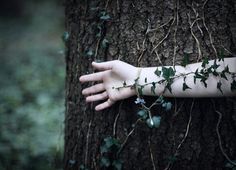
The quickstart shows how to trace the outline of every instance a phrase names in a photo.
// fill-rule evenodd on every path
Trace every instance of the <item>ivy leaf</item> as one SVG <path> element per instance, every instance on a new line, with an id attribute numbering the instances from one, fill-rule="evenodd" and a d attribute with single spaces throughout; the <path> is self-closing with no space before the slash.
<path id="1" fill-rule="evenodd" d="M 113 167 L 117 170 L 121 170 L 122 168 L 122 162 L 119 160 L 114 160 L 112 164 Z"/>
<path id="2" fill-rule="evenodd" d="M 190 62 L 189 61 L 189 54 L 186 54 L 185 52 L 184 57 L 181 64 L 182 66 L 186 67 L 186 64 L 187 66 Z"/>
<path id="3" fill-rule="evenodd" d="M 220 66 L 220 65 L 216 63 L 216 59 L 215 58 L 214 63 L 211 67 L 215 70 Z"/>
<path id="4" fill-rule="evenodd" d="M 221 77 L 227 80 L 228 80 L 226 76 L 224 71 L 222 71 L 220 75 Z"/>
<path id="5" fill-rule="evenodd" d="M 185 81 L 183 84 L 183 91 L 185 91 L 187 89 L 191 89 L 186 83 Z"/>
<path id="6" fill-rule="evenodd" d="M 149 120 L 148 118 L 146 122 L 149 127 L 152 128 L 154 127 L 157 128 L 160 126 L 161 118 L 160 116 L 153 116 L 151 120 L 149 117 Z"/>
<path id="7" fill-rule="evenodd" d="M 90 49 L 89 49 L 86 54 L 86 56 L 90 57 L 94 54 L 92 50 Z"/>
<path id="8" fill-rule="evenodd" d="M 138 111 L 138 113 L 137 114 L 144 119 L 148 118 L 147 117 L 147 111 L 143 109 L 143 110 Z"/>
<path id="9" fill-rule="evenodd" d="M 74 165 L 76 162 L 76 160 L 69 160 L 69 164 Z"/>
<path id="10" fill-rule="evenodd" d="M 217 73 L 215 69 L 212 73 L 214 76 L 219 76 L 219 75 L 218 71 Z"/>
<path id="11" fill-rule="evenodd" d="M 154 73 L 159 77 L 161 75 L 161 71 L 159 70 L 157 69 L 159 68 L 157 68 Z"/>
<path id="12" fill-rule="evenodd" d="M 127 85 L 125 80 L 123 83 L 123 87 L 125 87 Z"/>
<path id="13" fill-rule="evenodd" d="M 198 73 L 198 69 L 197 69 L 194 74 L 195 74 L 194 77 L 194 84 L 196 84 L 196 81 Z"/>
<path id="14" fill-rule="evenodd" d="M 103 39 L 102 42 L 102 47 L 105 48 L 108 46 L 109 42 L 107 39 Z"/>
<path id="15" fill-rule="evenodd" d="M 109 149 L 106 145 L 102 145 L 100 148 L 100 150 L 101 154 L 106 153 L 110 150 Z"/>
<path id="16" fill-rule="evenodd" d="M 103 156 L 100 161 L 101 168 L 102 167 L 109 167 L 111 163 L 110 162 L 109 158 Z"/>
<path id="17" fill-rule="evenodd" d="M 109 136 L 109 137 L 104 138 L 105 145 L 108 149 L 109 148 L 114 144 L 113 139 L 113 138 Z"/>
<path id="18" fill-rule="evenodd" d="M 153 116 L 152 119 L 153 119 L 154 127 L 157 128 L 160 126 L 161 118 L 160 116 Z"/>
<path id="19" fill-rule="evenodd" d="M 228 65 L 224 68 L 223 72 L 224 71 L 226 73 L 230 73 Z"/>
<path id="20" fill-rule="evenodd" d="M 175 74 L 175 72 L 172 67 L 166 68 L 167 67 L 162 67 L 162 70 L 164 79 L 168 81 L 169 83 L 171 76 L 172 78 Z"/>
<path id="21" fill-rule="evenodd" d="M 236 81 L 234 79 L 233 82 L 231 84 L 231 91 L 235 91 L 236 89 Z"/>
<path id="22" fill-rule="evenodd" d="M 203 83 L 205 87 L 206 89 L 207 87 L 207 83 L 206 82 L 207 78 L 203 77 L 202 78 L 200 81 L 203 82 Z"/>
<path id="23" fill-rule="evenodd" d="M 217 89 L 219 89 L 219 90 L 223 95 L 223 92 L 221 88 L 222 84 L 220 81 L 217 83 Z"/>
<path id="24" fill-rule="evenodd" d="M 155 90 L 156 86 L 155 82 L 152 82 L 151 91 L 155 96 Z"/>
<path id="25" fill-rule="evenodd" d="M 167 111 L 171 110 L 172 104 L 171 102 L 166 102 L 165 109 L 165 111 Z"/>
<path id="26" fill-rule="evenodd" d="M 105 21 L 110 19 L 111 17 L 107 14 L 103 15 L 100 17 L 100 19 Z"/>
<path id="27" fill-rule="evenodd" d="M 204 69 L 208 63 L 209 65 L 209 59 L 206 57 L 204 57 L 201 67 L 202 66 Z"/>
<path id="28" fill-rule="evenodd" d="M 62 36 L 62 39 L 64 43 L 68 41 L 69 40 L 69 36 L 70 36 L 68 32 L 64 32 Z"/>
<path id="29" fill-rule="evenodd" d="M 225 58 L 224 51 L 225 50 L 221 49 L 218 56 L 218 61 L 222 61 L 220 60 L 224 61 L 224 56 Z"/>

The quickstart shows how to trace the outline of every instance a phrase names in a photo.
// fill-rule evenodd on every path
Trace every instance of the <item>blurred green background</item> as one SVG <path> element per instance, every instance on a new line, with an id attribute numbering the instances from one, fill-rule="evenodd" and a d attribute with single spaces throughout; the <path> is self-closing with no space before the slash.
<path id="1" fill-rule="evenodd" d="M 2 0 L 0 7 L 0 170 L 58 170 L 62 169 L 63 140 L 64 126 L 63 128 L 64 118 L 64 81 L 65 77 L 64 46 L 61 38 L 64 28 L 64 11 L 62 2 L 57 0 Z"/>

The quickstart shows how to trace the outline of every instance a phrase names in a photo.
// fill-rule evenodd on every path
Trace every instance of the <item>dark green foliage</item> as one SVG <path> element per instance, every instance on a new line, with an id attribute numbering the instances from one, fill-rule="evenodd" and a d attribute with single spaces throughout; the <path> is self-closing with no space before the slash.
<path id="1" fill-rule="evenodd" d="M 146 119 L 148 116 L 148 114 L 146 110 L 144 109 L 141 110 L 136 113 L 143 119 Z"/>
<path id="2" fill-rule="evenodd" d="M 159 69 L 158 71 L 158 67 L 154 73 L 159 77 L 161 75 L 161 71 Z"/>
<path id="3" fill-rule="evenodd" d="M 202 66 L 204 69 L 208 63 L 209 65 L 209 59 L 206 57 L 204 57 L 202 63 L 201 67 Z"/>
<path id="4" fill-rule="evenodd" d="M 151 128 L 158 128 L 160 126 L 161 118 L 160 116 L 153 116 L 152 118 L 148 118 L 146 121 L 147 125 Z"/>
<path id="5" fill-rule="evenodd" d="M 119 159 L 118 156 L 118 152 L 121 147 L 120 142 L 115 138 L 109 136 L 109 137 L 104 138 L 103 143 L 100 147 L 100 152 L 102 156 L 101 155 L 100 162 L 100 167 L 104 167 L 109 168 L 107 167 L 112 167 L 112 169 L 120 170 L 122 167 L 122 163 Z"/>
<path id="6" fill-rule="evenodd" d="M 163 77 L 166 81 L 167 79 L 167 82 L 170 82 L 171 78 L 175 75 L 175 72 L 173 68 L 172 67 L 166 68 L 167 67 L 162 67 Z"/>
<path id="7" fill-rule="evenodd" d="M 191 89 L 186 83 L 185 81 L 183 84 L 183 88 L 182 88 L 184 92 L 186 89 Z"/>

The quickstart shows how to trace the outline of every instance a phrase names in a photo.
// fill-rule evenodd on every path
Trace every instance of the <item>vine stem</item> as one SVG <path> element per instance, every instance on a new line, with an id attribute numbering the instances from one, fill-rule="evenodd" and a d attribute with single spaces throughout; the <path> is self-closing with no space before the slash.
<path id="1" fill-rule="evenodd" d="M 116 136 L 116 128 L 118 119 L 120 115 L 120 112 L 123 102 L 122 100 L 119 106 L 118 114 L 116 115 L 115 120 L 113 126 L 113 136 Z"/>
<path id="2" fill-rule="evenodd" d="M 153 155 L 151 147 L 151 143 L 150 138 L 149 136 L 148 142 L 150 154 L 151 159 L 153 168 L 153 170 L 156 170 L 156 168 Z"/>
<path id="3" fill-rule="evenodd" d="M 140 121 L 143 119 L 139 118 L 134 124 L 134 125 L 133 129 L 129 132 L 124 141 L 121 145 L 120 149 L 118 150 L 117 155 L 121 154 L 120 153 L 123 149 L 128 140 L 128 139 L 132 134 L 134 131 L 136 127 L 139 122 Z"/>
<path id="4" fill-rule="evenodd" d="M 87 167 L 88 154 L 88 150 L 89 140 L 90 132 L 92 121 L 91 119 L 88 126 L 88 129 L 86 137 L 86 147 L 85 151 L 86 149 L 85 158 L 85 164 Z"/>
<path id="5" fill-rule="evenodd" d="M 195 101 L 195 99 L 193 99 L 190 110 L 189 119 L 187 125 L 185 134 L 183 138 L 177 147 L 175 153 L 174 152 L 174 156 L 175 158 L 178 154 L 180 148 L 185 141 L 187 137 L 189 132 L 190 126 L 192 119 L 192 112 Z M 164 170 L 166 170 L 170 169 L 171 162 L 170 161 Z"/>
<path id="6" fill-rule="evenodd" d="M 164 79 L 162 79 L 156 82 L 154 82 L 146 83 L 142 85 L 137 84 L 136 86 L 139 87 L 141 87 L 153 84 L 153 83 L 158 84 L 166 82 L 166 80 Z M 171 77 L 172 80 L 177 78 L 186 76 L 191 74 L 195 74 L 195 72 L 188 72 L 190 73 L 176 75 L 176 76 Z M 129 85 L 117 87 L 112 87 L 118 90 L 122 88 L 134 88 L 135 86 L 135 84 L 131 84 L 133 85 Z M 138 97 L 140 98 L 139 94 Z"/>
<path id="7" fill-rule="evenodd" d="M 199 20 L 201 19 L 199 18 L 195 19 L 191 24 L 190 14 L 188 14 L 189 22 L 190 26 L 190 30 L 192 35 L 194 38 L 197 44 L 198 50 L 198 56 L 197 61 L 198 63 L 200 58 L 201 60 L 202 56 L 202 51 L 201 50 L 199 41 L 195 34 L 194 35 L 193 28 L 194 24 Z"/>
<path id="8" fill-rule="evenodd" d="M 216 110 L 215 111 L 218 115 L 219 116 L 218 121 L 216 127 L 216 131 L 218 138 L 220 149 L 222 153 L 224 156 L 228 161 L 229 162 L 233 165 L 236 166 L 236 162 L 232 161 L 229 157 L 224 150 L 222 146 L 222 142 L 219 130 L 220 123 L 222 119 L 222 113 Z"/>

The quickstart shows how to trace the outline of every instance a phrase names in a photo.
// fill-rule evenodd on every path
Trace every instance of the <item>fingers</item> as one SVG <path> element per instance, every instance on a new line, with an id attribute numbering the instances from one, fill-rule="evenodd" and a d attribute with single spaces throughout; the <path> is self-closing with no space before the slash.
<path id="1" fill-rule="evenodd" d="M 115 61 L 106 61 L 108 62 L 95 63 L 97 62 L 92 62 L 92 65 L 95 69 L 100 70 L 111 70 L 113 66 L 113 62 Z"/>
<path id="2" fill-rule="evenodd" d="M 100 84 L 97 84 L 83 90 L 82 93 L 83 95 L 87 95 L 100 92 L 105 90 L 104 84 L 102 83 L 98 83 Z"/>
<path id="3" fill-rule="evenodd" d="M 90 96 L 89 95 L 86 99 L 87 102 L 92 102 L 106 99 L 108 98 L 108 95 L 106 91 L 105 92 L 98 94 Z"/>
<path id="4" fill-rule="evenodd" d="M 79 80 L 82 82 L 98 81 L 101 81 L 102 80 L 105 73 L 106 72 L 96 72 L 98 73 L 94 73 L 86 75 L 81 76 Z"/>
<path id="5" fill-rule="evenodd" d="M 103 103 L 96 106 L 95 109 L 97 111 L 99 111 L 109 107 L 115 103 L 115 102 L 109 99 L 107 101 Z"/>

